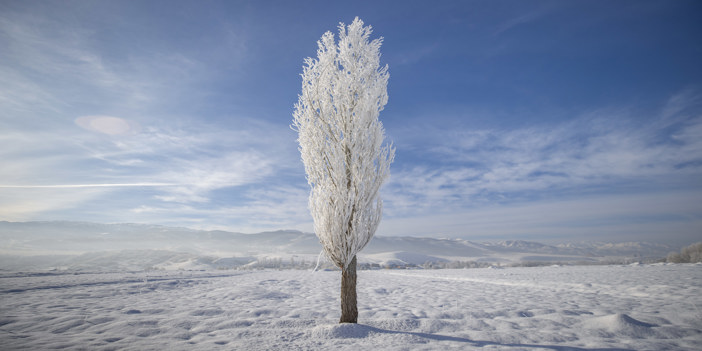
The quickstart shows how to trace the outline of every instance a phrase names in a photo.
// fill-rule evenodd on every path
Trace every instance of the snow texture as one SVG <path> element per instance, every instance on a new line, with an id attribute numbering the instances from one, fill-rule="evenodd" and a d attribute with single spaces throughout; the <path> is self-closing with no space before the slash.
<path id="1" fill-rule="evenodd" d="M 363 249 L 373 237 L 382 217 L 382 202 L 378 194 L 380 188 L 389 175 L 389 167 L 393 160 L 394 150 L 390 145 L 384 145 L 384 129 L 378 117 L 387 102 L 388 67 L 380 67 L 380 47 L 383 39 L 368 40 L 372 31 L 370 26 L 364 27 L 361 19 L 357 18 L 347 27 L 342 22 L 339 26 L 339 45 L 331 32 L 326 32 L 318 42 L 317 60 L 306 58 L 302 76 L 302 91 L 295 108 L 293 126 L 299 133 L 298 139 L 301 154 L 311 191 L 309 199 L 309 208 L 314 221 L 314 229 L 328 258 L 340 268 L 345 269 L 359 251 Z"/>
<path id="2" fill-rule="evenodd" d="M 284 271 L 168 271 L 164 272 L 56 274 L 48 273 L 3 273 L 0 278 L 0 348 L 5 350 L 87 349 L 94 350 L 140 350 L 157 349 L 180 350 L 347 350 L 370 349 L 395 350 L 440 350 L 463 349 L 498 350 L 698 350 L 702 340 L 702 264 L 658 264 L 618 266 L 562 266 L 500 269 L 359 271 L 359 325 L 338 325 L 338 272 Z"/>

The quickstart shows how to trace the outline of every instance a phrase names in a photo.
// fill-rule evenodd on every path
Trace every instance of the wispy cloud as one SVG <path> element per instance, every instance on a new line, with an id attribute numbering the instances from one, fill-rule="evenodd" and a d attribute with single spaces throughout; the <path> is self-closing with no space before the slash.
<path id="1" fill-rule="evenodd" d="M 129 121 L 119 117 L 98 115 L 100 116 L 84 116 L 76 118 L 75 123 L 84 129 L 110 135 L 120 135 L 139 132 L 138 124 Z"/>
<path id="2" fill-rule="evenodd" d="M 0 175 L 0 193 L 9 201 L 41 202 L 44 197 L 39 194 L 44 191 L 57 200 L 37 205 L 26 204 L 13 209 L 14 217 L 32 218 L 48 212 L 66 209 L 68 202 L 77 207 L 82 201 L 92 201 L 101 196 L 109 196 L 112 202 L 119 198 L 131 198 L 131 202 L 121 205 L 131 208 L 172 209 L 175 203 L 183 205 L 180 209 L 193 208 L 191 215 L 201 211 L 217 211 L 219 207 L 232 205 L 211 202 L 224 189 L 251 186 L 269 187 L 268 183 L 275 184 L 277 176 L 285 178 L 296 171 L 303 181 L 292 133 L 287 127 L 254 120 L 239 119 L 240 127 L 234 131 L 195 124 L 183 125 L 177 128 L 170 127 L 144 126 L 143 130 L 130 134 L 104 133 L 100 130 L 84 130 L 71 123 L 64 127 L 60 133 L 37 132 L 28 134 L 17 132 L 0 136 L 0 143 L 3 147 L 0 154 L 9 164 Z M 101 190 L 83 198 L 68 190 L 81 190 Z M 58 200 L 62 196 L 67 196 L 65 201 Z"/>
<path id="3" fill-rule="evenodd" d="M 549 8 L 543 8 L 535 10 L 529 12 L 523 13 L 509 19 L 500 22 L 494 30 L 493 36 L 498 36 L 508 31 L 525 24 L 536 21 L 549 13 L 552 10 Z"/>
<path id="4" fill-rule="evenodd" d="M 132 104 L 134 100 L 142 100 L 146 92 L 139 89 L 145 81 L 123 69 L 107 64 L 95 49 L 91 32 L 76 26 L 68 26 L 56 19 L 8 11 L 0 17 L 0 30 L 3 34 L 4 60 L 11 64 L 2 70 L 4 84 L 3 95 L 13 96 L 11 105 L 18 109 L 12 112 L 21 112 L 24 107 L 33 106 L 34 110 L 42 106 L 50 110 L 63 109 L 80 101 L 82 93 L 90 91 L 92 96 L 104 101 L 105 95 L 118 96 L 123 104 Z M 39 102 L 40 106 L 36 106 L 35 102 Z"/>
<path id="5" fill-rule="evenodd" d="M 423 148 L 410 146 L 418 160 L 413 167 L 394 171 L 386 193 L 390 205 L 388 214 L 415 213 L 431 209 L 442 209 L 446 211 L 508 201 L 522 201 L 600 191 L 646 191 L 682 185 L 702 187 L 698 179 L 702 171 L 702 115 L 693 108 L 698 98 L 676 96 L 670 100 L 658 116 L 633 116 L 626 110 L 601 110 L 588 113 L 572 121 L 546 127 L 535 126 L 509 130 L 449 130 L 423 128 L 424 138 L 410 139 L 414 143 L 424 141 Z M 402 151 L 402 140 L 397 149 Z M 671 115 L 671 110 L 679 113 Z"/>
<path id="6" fill-rule="evenodd" d="M 156 197 L 160 200 L 178 202 L 208 202 L 208 193 L 218 189 L 254 183 L 260 183 L 273 172 L 272 160 L 262 155 L 258 152 L 228 152 L 223 155 L 215 157 L 190 160 L 178 159 L 173 161 L 172 170 L 159 174 L 160 178 L 181 182 L 182 186 L 171 189 L 168 194 Z"/>
<path id="7" fill-rule="evenodd" d="M 235 230 L 245 232 L 259 232 L 265 230 L 294 229 L 308 231 L 312 230 L 312 221 L 307 208 L 308 189 L 304 186 L 300 187 L 285 184 L 273 185 L 268 185 L 250 187 L 239 192 L 237 198 L 229 201 L 219 206 L 202 206 L 197 203 L 180 203 L 174 202 L 151 205 L 141 205 L 128 210 L 136 217 L 148 222 L 180 225 L 186 221 L 190 227 L 209 230 L 222 229 Z"/>
<path id="8" fill-rule="evenodd" d="M 31 10 L 8 10 L 0 13 L 0 45 L 4 48 L 0 54 L 0 79 L 4 82 L 0 88 L 0 103 L 5 115 L 29 114 L 36 120 L 53 123 L 58 119 L 79 117 L 70 114 L 80 110 L 96 114 L 109 113 L 121 118 L 138 118 L 139 122 L 150 121 L 167 113 L 181 115 L 186 108 L 190 114 L 201 100 L 213 93 L 211 82 L 217 80 L 224 71 L 238 69 L 246 56 L 246 33 L 235 25 L 229 24 L 211 40 L 219 44 L 204 47 L 197 42 L 181 42 L 176 46 L 163 45 L 157 48 L 141 47 L 145 44 L 139 36 L 163 36 L 162 43 L 170 42 L 169 32 L 161 33 L 158 26 L 141 33 L 134 32 L 144 18 L 131 18 L 125 22 L 121 16 L 106 16 L 108 29 L 100 30 L 92 24 L 91 9 L 85 9 L 85 13 L 75 14 L 68 7 L 43 4 L 47 5 Z M 121 36 L 114 36 L 111 31 L 122 29 Z"/>

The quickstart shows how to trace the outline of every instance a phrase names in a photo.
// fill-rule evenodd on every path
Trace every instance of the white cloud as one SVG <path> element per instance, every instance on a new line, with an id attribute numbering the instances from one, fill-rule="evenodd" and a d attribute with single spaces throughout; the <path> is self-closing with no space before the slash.
<path id="1" fill-rule="evenodd" d="M 119 117 L 107 116 L 83 116 L 76 118 L 75 123 L 84 129 L 110 135 L 122 135 L 132 133 L 136 133 L 140 130 L 137 122 L 129 121 Z"/>
<path id="2" fill-rule="evenodd" d="M 144 222 L 181 225 L 186 221 L 190 227 L 209 230 L 221 229 L 252 233 L 268 230 L 293 229 L 308 231 L 312 231 L 312 221 L 307 208 L 308 189 L 282 184 L 268 184 L 254 187 L 240 193 L 240 198 L 231 200 L 220 206 L 201 206 L 197 203 L 159 203 L 152 206 L 142 205 L 129 209 L 135 218 L 140 218 Z"/>
<path id="3" fill-rule="evenodd" d="M 484 192 L 492 194 L 565 189 L 592 186 L 603 186 L 630 181 L 656 184 L 658 180 L 669 177 L 678 178 L 699 175 L 702 169 L 702 118 L 690 118 L 668 127 L 669 131 L 654 129 L 655 122 L 640 123 L 628 116 L 614 115 L 607 112 L 601 112 L 556 127 L 542 128 L 535 127 L 503 131 L 482 131 L 455 133 L 438 130 L 429 131 L 438 139 L 431 140 L 424 157 L 432 160 L 431 164 L 393 172 L 392 186 L 400 192 L 417 195 L 420 201 L 446 198 L 451 193 L 468 198 Z M 689 165 L 682 170 L 679 165 Z"/>
<path id="4" fill-rule="evenodd" d="M 110 33 L 131 21 L 136 21 L 134 27 L 139 26 L 138 20 L 118 16 L 102 16 L 107 22 L 94 26 L 90 17 L 90 9 L 78 14 L 64 6 L 44 4 L 43 8 L 3 11 L 0 15 L 0 47 L 2 47 L 0 71 L 0 105 L 3 115 L 19 118 L 19 114 L 34 121 L 42 120 L 46 123 L 53 123 L 77 111 L 82 115 L 88 113 L 115 115 L 145 125 L 153 119 L 155 114 L 161 116 L 165 113 L 178 114 L 185 108 L 194 109 L 205 97 L 212 93 L 212 82 L 222 77 L 220 64 L 225 62 L 228 69 L 241 66 L 245 51 L 242 43 L 246 41 L 243 31 L 230 27 L 218 34 L 223 37 L 219 44 L 207 47 L 182 44 L 169 46 L 171 37 L 162 38 L 164 46 L 157 49 L 146 47 L 137 37 L 131 40 L 115 39 Z M 125 39 L 134 33 L 123 33 Z M 147 32 L 146 36 L 158 33 Z M 158 28 L 150 28 L 157 32 Z"/>
<path id="5" fill-rule="evenodd" d="M 169 189 L 168 194 L 157 196 L 160 200 L 172 202 L 209 202 L 208 193 L 214 190 L 254 183 L 260 183 L 272 173 L 273 167 L 271 160 L 256 152 L 235 152 L 229 151 L 224 154 L 215 157 L 194 159 L 174 159 L 169 167 L 173 170 L 159 174 L 157 178 L 178 182 L 180 186 Z"/>
<path id="6" fill-rule="evenodd" d="M 53 109 L 66 107 L 80 100 L 84 92 L 93 95 L 104 93 L 119 94 L 122 104 L 129 104 L 133 98 L 142 93 L 135 91 L 143 80 L 125 71 L 120 71 L 104 62 L 99 54 L 94 49 L 94 43 L 91 38 L 91 32 L 74 25 L 67 26 L 59 20 L 27 14 L 9 12 L 0 17 L 0 30 L 4 35 L 3 45 L 8 65 L 1 72 L 6 79 L 4 85 L 9 91 L 19 88 L 22 94 L 15 94 L 15 105 L 20 108 L 31 106 L 31 102 L 37 100 L 35 96 L 41 96 L 45 106 Z"/>
<path id="7" fill-rule="evenodd" d="M 5 165 L 0 174 L 0 195 L 10 203 L 35 202 L 30 196 L 42 197 L 42 191 L 55 199 L 57 189 L 65 189 L 60 193 L 70 197 L 70 190 L 103 188 L 103 192 L 92 192 L 90 197 L 77 197 L 71 201 L 71 209 L 101 196 L 109 196 L 111 201 L 122 198 L 138 201 L 140 206 L 159 208 L 170 202 L 208 207 L 224 205 L 210 203 L 211 198 L 221 189 L 246 186 L 257 184 L 261 186 L 277 177 L 297 173 L 304 183 L 293 133 L 286 125 L 277 125 L 252 119 L 237 118 L 237 129 L 229 129 L 206 125 L 198 121 L 187 123 L 181 120 L 176 127 L 165 121 L 140 127 L 130 120 L 111 116 L 88 116 L 54 127 L 25 130 L 9 121 L 0 122 L 8 132 L 0 134 L 0 155 Z M 12 211 L 13 217 L 35 218 L 42 213 L 69 208 L 64 202 L 56 200 L 39 205 L 19 205 Z"/>

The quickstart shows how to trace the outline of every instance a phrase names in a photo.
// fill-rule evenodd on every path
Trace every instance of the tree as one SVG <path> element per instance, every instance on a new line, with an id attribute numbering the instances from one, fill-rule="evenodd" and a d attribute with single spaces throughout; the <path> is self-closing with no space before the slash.
<path id="1" fill-rule="evenodd" d="M 702 262 L 702 242 L 698 242 L 690 245 L 681 249 L 680 253 L 672 253 L 667 256 L 667 261 L 674 263 L 693 263 Z"/>
<path id="2" fill-rule="evenodd" d="M 314 223 L 314 230 L 327 257 L 342 270 L 341 289 L 341 323 L 356 323 L 358 315 L 356 301 L 356 254 L 364 248 L 372 238 L 380 222 L 382 214 L 382 202 L 379 196 L 379 189 L 389 175 L 389 167 L 394 158 L 394 148 L 384 142 L 384 129 L 378 117 L 387 102 L 388 66 L 379 67 L 381 38 L 368 41 L 373 28 L 365 27 L 358 17 L 347 27 L 340 22 L 338 46 L 332 33 L 327 31 L 318 42 L 317 59 L 306 58 L 302 76 L 302 91 L 295 106 L 293 128 L 297 131 L 301 154 L 310 187 L 309 207 Z"/>

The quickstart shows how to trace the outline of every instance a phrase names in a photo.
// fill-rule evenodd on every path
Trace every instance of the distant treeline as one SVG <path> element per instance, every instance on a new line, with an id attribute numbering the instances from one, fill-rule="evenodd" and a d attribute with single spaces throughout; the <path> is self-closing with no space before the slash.
<path id="1" fill-rule="evenodd" d="M 358 263 L 358 270 L 402 269 L 458 269 L 512 267 L 534 267 L 560 265 L 560 266 L 605 265 L 616 265 L 638 263 L 648 263 L 665 262 L 665 259 L 657 258 L 650 258 L 646 259 L 636 258 L 622 258 L 618 259 L 612 258 L 612 259 L 597 261 L 570 261 L 566 262 L 548 261 L 530 261 L 505 263 L 466 261 L 445 261 L 437 262 L 429 261 L 422 264 L 405 263 L 401 262 L 379 263 Z M 256 261 L 241 266 L 215 267 L 221 269 L 257 270 L 262 269 L 296 269 L 309 270 L 313 269 L 322 270 L 337 270 L 339 269 L 330 263 L 323 260 L 318 263 L 314 261 L 274 258 L 263 258 Z M 698 246 L 702 249 L 702 243 Z M 699 257 L 699 250 L 698 252 L 696 257 Z M 680 263 L 684 261 L 674 261 Z M 669 259 L 668 262 L 674 262 Z"/>
<path id="2" fill-rule="evenodd" d="M 702 262 L 702 242 L 699 242 L 683 248 L 682 248 L 680 253 L 672 253 L 667 256 L 667 262 L 676 263 L 695 263 Z"/>

